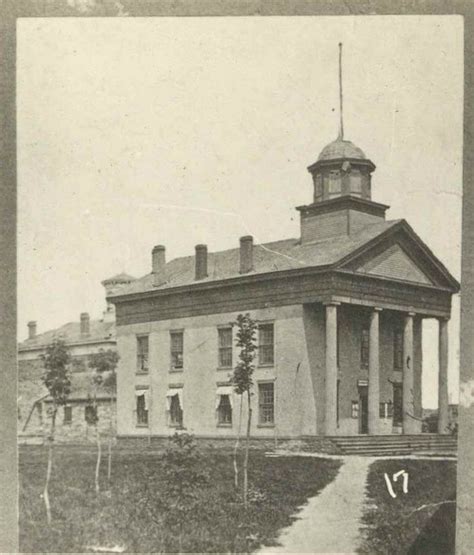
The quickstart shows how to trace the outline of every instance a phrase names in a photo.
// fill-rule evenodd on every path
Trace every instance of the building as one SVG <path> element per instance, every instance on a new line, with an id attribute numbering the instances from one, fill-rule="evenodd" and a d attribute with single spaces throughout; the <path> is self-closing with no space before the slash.
<path id="1" fill-rule="evenodd" d="M 230 388 L 229 378 L 237 357 L 234 323 L 238 314 L 248 312 L 258 323 L 258 353 L 254 378 L 252 437 L 261 438 L 287 438 L 422 433 L 422 321 L 435 318 L 439 323 L 439 434 L 448 432 L 448 328 L 452 295 L 459 291 L 459 284 L 405 220 L 388 220 L 385 213 L 389 207 L 372 200 L 372 174 L 376 167 L 358 146 L 343 138 L 342 129 L 338 139 L 326 146 L 308 170 L 315 186 L 311 204 L 297 207 L 300 217 L 300 237 L 255 245 L 252 236 L 241 237 L 239 248 L 209 253 L 206 245 L 196 245 L 195 254 L 166 262 L 165 246 L 153 248 L 151 272 L 107 298 L 116 306 L 117 342 L 120 359 L 118 370 L 118 437 L 165 436 L 183 428 L 201 438 L 234 438 L 238 430 L 240 398 Z"/>
<path id="2" fill-rule="evenodd" d="M 88 365 L 90 355 L 108 349 L 116 350 L 115 325 L 115 313 L 113 304 L 108 303 L 102 318 L 91 320 L 88 313 L 81 313 L 79 321 L 67 323 L 59 328 L 38 334 L 37 323 L 33 321 L 28 323 L 28 338 L 18 345 L 18 422 L 19 440 L 26 440 L 42 436 L 45 427 L 49 426 L 49 419 L 44 416 L 49 403 L 47 392 L 41 380 L 44 369 L 41 357 L 45 352 L 46 347 L 56 339 L 64 340 L 71 356 L 71 392 L 68 405 L 61 408 L 56 424 L 58 440 L 77 440 L 87 438 L 89 434 L 85 416 L 86 407 L 93 396 L 97 397 L 98 413 L 100 426 L 108 429 L 112 417 L 111 410 L 115 411 L 113 401 L 116 392 L 105 387 L 95 390 L 92 384 L 92 374 Z M 125 274 L 119 274 L 102 282 L 106 295 L 116 292 L 120 287 L 131 283 L 134 278 Z"/>

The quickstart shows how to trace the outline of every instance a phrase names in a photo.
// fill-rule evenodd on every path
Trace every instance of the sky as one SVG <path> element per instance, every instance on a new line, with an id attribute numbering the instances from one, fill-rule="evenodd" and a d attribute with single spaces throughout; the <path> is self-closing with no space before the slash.
<path id="1" fill-rule="evenodd" d="M 460 275 L 462 163 L 463 25 L 461 16 L 349 16 L 343 17 L 123 18 L 18 19 L 17 97 L 18 133 L 18 339 L 26 338 L 28 320 L 37 320 L 39 333 L 79 319 L 81 311 L 99 319 L 106 305 L 101 280 L 123 271 L 138 277 L 151 271 L 151 250 L 155 244 L 166 244 L 168 259 L 193 254 L 195 244 L 206 243 L 210 251 L 236 247 L 240 236 L 251 233 L 257 243 L 299 236 L 299 217 L 294 207 L 312 202 L 312 179 L 305 168 L 316 160 L 323 147 L 336 138 L 338 129 L 338 43 L 343 42 L 344 136 L 359 146 L 376 165 L 371 198 L 391 206 L 387 219 L 405 218 L 458 280 Z M 437 324 L 430 320 L 424 327 L 423 405 L 436 407 L 437 359 Z M 453 402 L 457 400 L 459 361 L 459 299 L 455 298 L 450 326 L 449 384 Z"/>

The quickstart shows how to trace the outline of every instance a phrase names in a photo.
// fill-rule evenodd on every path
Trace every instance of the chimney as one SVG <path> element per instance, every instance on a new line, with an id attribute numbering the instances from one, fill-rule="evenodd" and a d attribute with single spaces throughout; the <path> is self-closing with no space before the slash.
<path id="1" fill-rule="evenodd" d="M 37 329 L 37 322 L 35 321 L 32 321 L 28 322 L 28 339 L 33 339 L 36 337 Z"/>
<path id="2" fill-rule="evenodd" d="M 81 335 L 86 335 L 90 333 L 90 318 L 88 313 L 81 313 L 80 316 L 80 329 Z"/>
<path id="3" fill-rule="evenodd" d="M 249 235 L 240 238 L 240 273 L 243 274 L 247 273 L 253 270 L 253 237 Z"/>
<path id="4" fill-rule="evenodd" d="M 166 263 L 166 253 L 164 245 L 155 245 L 152 250 L 152 266 L 153 282 L 154 286 L 159 286 L 164 282 L 163 273 Z"/>
<path id="5" fill-rule="evenodd" d="M 207 275 L 207 245 L 200 244 L 195 246 L 195 279 L 198 280 L 204 279 Z"/>

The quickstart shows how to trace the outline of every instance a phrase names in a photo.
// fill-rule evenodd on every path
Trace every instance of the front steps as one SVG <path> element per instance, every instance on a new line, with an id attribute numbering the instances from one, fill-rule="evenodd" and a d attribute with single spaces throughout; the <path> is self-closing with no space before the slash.
<path id="1" fill-rule="evenodd" d="M 423 454 L 436 455 L 455 455 L 457 452 L 457 438 L 452 435 L 424 434 L 416 435 L 387 435 L 371 436 L 367 435 L 351 436 L 334 436 L 330 438 L 336 446 L 341 454 L 350 455 L 365 455 L 370 456 Z"/>
<path id="2" fill-rule="evenodd" d="M 379 456 L 389 456 L 419 454 L 436 455 L 455 455 L 457 451 L 457 438 L 452 435 L 424 434 L 406 435 L 400 434 L 371 436 L 367 435 L 347 436 L 333 436 L 323 438 L 332 445 L 332 449 L 327 449 L 323 451 L 335 454 L 348 455 Z M 302 450 L 308 452 L 320 452 L 318 437 L 305 437 L 303 441 Z"/>

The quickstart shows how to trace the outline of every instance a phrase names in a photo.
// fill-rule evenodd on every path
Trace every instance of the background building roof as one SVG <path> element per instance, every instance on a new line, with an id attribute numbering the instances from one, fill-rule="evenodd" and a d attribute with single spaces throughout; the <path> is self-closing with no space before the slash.
<path id="1" fill-rule="evenodd" d="M 32 339 L 27 339 L 19 344 L 19 351 L 45 347 L 53 342 L 54 339 L 62 339 L 68 344 L 91 343 L 95 343 L 103 341 L 115 341 L 115 322 L 106 322 L 102 320 L 90 320 L 89 329 L 89 333 L 85 334 L 81 334 L 80 322 L 70 322 L 56 329 L 51 330 L 38 334 Z"/>

